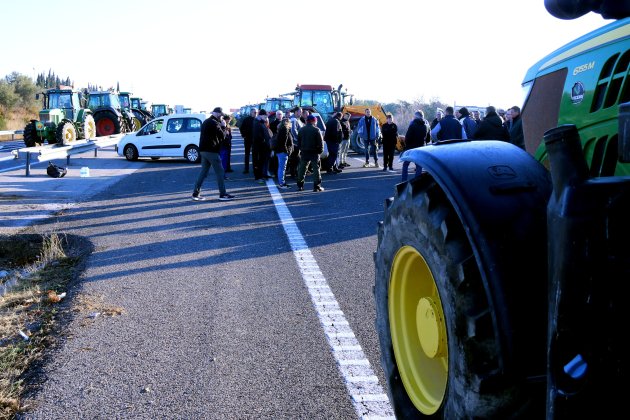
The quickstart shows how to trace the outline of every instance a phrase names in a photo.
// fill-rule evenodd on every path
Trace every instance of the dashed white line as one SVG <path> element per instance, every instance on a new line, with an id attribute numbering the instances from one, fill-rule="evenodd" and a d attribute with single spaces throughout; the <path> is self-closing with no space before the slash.
<path id="1" fill-rule="evenodd" d="M 267 185 L 279 217 L 288 239 L 300 272 L 311 298 L 332 353 L 337 363 L 341 375 L 344 379 L 347 391 L 359 418 L 364 420 L 371 419 L 395 419 L 394 413 L 388 399 L 370 366 L 370 364 L 343 313 L 317 263 L 276 186 L 272 180 L 268 180 Z"/>

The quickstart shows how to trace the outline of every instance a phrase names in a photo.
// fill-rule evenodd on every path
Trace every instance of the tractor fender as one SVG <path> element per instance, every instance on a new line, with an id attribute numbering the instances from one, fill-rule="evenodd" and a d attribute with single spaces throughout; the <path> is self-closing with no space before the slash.
<path id="1" fill-rule="evenodd" d="M 532 362 L 530 366 L 521 366 L 524 370 L 539 369 L 545 365 L 546 311 L 538 309 L 534 315 L 532 308 L 545 308 L 547 304 L 547 263 L 546 212 L 552 189 L 551 177 L 547 169 L 525 151 L 507 142 L 490 140 L 478 141 L 457 140 L 442 142 L 405 151 L 399 158 L 404 162 L 412 162 L 422 167 L 435 181 L 444 192 L 462 223 L 480 271 L 488 300 L 493 308 L 493 322 L 503 326 L 497 331 L 512 331 L 515 337 L 498 337 L 509 365 Z M 532 345 L 521 341 L 531 340 L 532 330 L 536 331 L 538 346 L 535 355 L 519 354 Z M 396 188 L 404 188 L 406 183 L 402 183 Z"/>
<path id="2" fill-rule="evenodd" d="M 82 122 L 84 121 L 86 116 L 88 115 L 92 115 L 92 111 L 89 109 L 79 109 L 78 114 L 77 112 L 77 117 L 76 121 L 78 122 Z"/>

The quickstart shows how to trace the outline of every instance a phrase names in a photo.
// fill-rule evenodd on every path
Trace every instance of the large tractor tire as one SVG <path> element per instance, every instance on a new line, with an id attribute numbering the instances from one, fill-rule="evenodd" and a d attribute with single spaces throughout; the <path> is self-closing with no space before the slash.
<path id="1" fill-rule="evenodd" d="M 23 137 L 24 141 L 26 147 L 34 147 L 42 144 L 43 142 L 41 138 L 37 134 L 36 125 L 36 121 L 32 121 L 26 125 L 24 129 Z"/>
<path id="2" fill-rule="evenodd" d="M 135 118 L 139 120 L 141 126 L 133 131 L 137 131 L 149 121 L 147 117 L 144 113 L 137 109 L 132 109 L 132 112 Z"/>
<path id="3" fill-rule="evenodd" d="M 131 130 L 132 132 L 136 132 L 140 130 L 144 124 L 143 123 L 140 119 L 135 116 L 134 116 L 132 120 L 132 125 Z"/>
<path id="4" fill-rule="evenodd" d="M 387 200 L 384 219 L 378 228 L 378 247 L 375 255 L 376 277 L 375 287 L 376 323 L 381 349 L 381 358 L 391 402 L 398 418 L 544 418 L 545 387 L 544 378 L 546 339 L 546 261 L 545 210 L 549 189 L 546 178 L 539 177 L 538 191 L 534 186 L 537 174 L 522 176 L 529 181 L 519 185 L 514 178 L 510 184 L 487 175 L 492 162 L 482 161 L 494 152 L 487 152 L 477 167 L 473 163 L 449 179 L 442 173 L 436 178 L 431 171 L 450 171 L 446 158 L 434 167 L 429 159 L 421 163 L 428 171 L 408 182 L 397 185 L 395 197 Z M 480 156 L 480 151 L 461 150 L 462 162 L 473 162 L 471 156 Z M 531 157 L 518 157 L 506 165 L 516 168 L 527 158 L 536 165 Z M 450 148 L 456 159 L 458 145 L 443 145 Z M 498 153 L 488 160 L 502 159 Z M 468 195 L 458 196 L 458 188 Z"/>
<path id="5" fill-rule="evenodd" d="M 96 124 L 93 116 L 89 114 L 85 116 L 83 123 L 83 138 L 86 139 L 94 139 L 97 135 L 96 128 Z"/>
<path id="6" fill-rule="evenodd" d="M 76 129 L 74 125 L 71 121 L 67 120 L 62 120 L 57 127 L 56 132 L 56 143 L 66 146 L 72 145 L 77 139 L 77 133 Z"/>
<path id="7" fill-rule="evenodd" d="M 120 117 L 110 111 L 103 111 L 98 113 L 94 116 L 96 127 L 96 132 L 99 137 L 103 136 L 107 136 L 121 133 L 122 127 L 122 122 Z"/>
<path id="8" fill-rule="evenodd" d="M 350 140 L 350 146 L 352 150 L 359 154 L 365 155 L 365 143 L 362 138 L 361 139 L 358 135 L 357 130 L 353 130 L 351 133 Z"/>

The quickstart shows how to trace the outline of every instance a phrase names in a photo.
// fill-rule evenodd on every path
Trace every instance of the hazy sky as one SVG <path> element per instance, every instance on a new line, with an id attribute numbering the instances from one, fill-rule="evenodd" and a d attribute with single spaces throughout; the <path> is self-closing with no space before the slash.
<path id="1" fill-rule="evenodd" d="M 89 83 L 122 88 L 153 103 L 182 104 L 198 112 L 220 106 L 227 110 L 293 90 L 296 84 L 341 84 L 358 98 L 390 102 L 437 98 L 449 104 L 509 107 L 522 104 L 520 84 L 528 68 L 542 57 L 576 37 L 611 22 L 592 13 L 572 21 L 559 20 L 546 13 L 543 0 L 463 0 L 370 2 L 329 0 L 292 2 L 181 0 L 120 0 L 94 1 L 60 0 L 14 0 L 2 2 L 0 78 L 14 71 L 31 76 L 51 69 L 61 77 L 70 77 L 78 88 Z"/>

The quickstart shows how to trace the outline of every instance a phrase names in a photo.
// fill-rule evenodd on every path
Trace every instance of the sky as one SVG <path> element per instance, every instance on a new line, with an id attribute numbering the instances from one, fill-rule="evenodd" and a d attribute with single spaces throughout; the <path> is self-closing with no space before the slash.
<path id="1" fill-rule="evenodd" d="M 560 20 L 548 14 L 542 0 L 444 0 L 436 1 L 390 0 L 383 2 L 324 0 L 316 2 L 290 2 L 183 0 L 118 0 L 96 1 L 60 0 L 13 0 L 2 2 L 0 77 L 16 72 L 33 77 L 51 70 L 62 78 L 70 77 L 80 89 L 92 84 L 129 91 L 149 102 L 190 107 L 194 112 L 209 111 L 219 105 L 226 111 L 292 91 L 297 84 L 328 84 L 336 87 L 341 84 L 358 99 L 375 100 L 382 103 L 438 100 L 453 105 L 510 107 L 523 104 L 521 83 L 528 68 L 546 55 L 575 38 L 611 22 L 592 12 L 575 20 Z"/>

